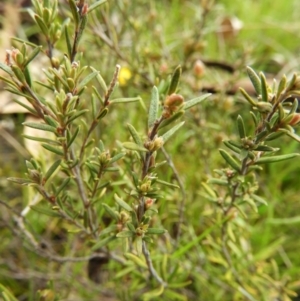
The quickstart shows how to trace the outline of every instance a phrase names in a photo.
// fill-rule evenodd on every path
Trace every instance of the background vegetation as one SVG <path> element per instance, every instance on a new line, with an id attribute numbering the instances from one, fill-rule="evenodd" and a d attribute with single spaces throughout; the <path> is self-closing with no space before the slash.
<path id="1" fill-rule="evenodd" d="M 208 186 L 207 181 L 216 175 L 214 171 L 228 166 L 219 152 L 219 148 L 225 148 L 222 141 L 239 137 L 236 121 L 238 115 L 242 115 L 248 133 L 254 132 L 254 125 L 249 112 L 252 108 L 237 89 L 240 85 L 255 99 L 255 92 L 247 76 L 246 65 L 263 72 L 268 79 L 281 79 L 284 73 L 289 78 L 299 70 L 299 35 L 298 1 L 282 2 L 245 0 L 238 4 L 233 1 L 214 1 L 172 0 L 143 1 L 110 0 L 90 13 L 84 33 L 80 41 L 76 60 L 80 60 L 80 66 L 91 66 L 100 72 L 107 85 L 111 82 L 117 64 L 121 66 L 118 85 L 113 92 L 113 99 L 140 97 L 137 102 L 120 104 L 110 107 L 110 111 L 96 128 L 93 137 L 97 142 L 100 138 L 112 155 L 122 151 L 128 154 L 114 166 L 118 170 L 112 175 L 107 173 L 101 182 L 111 181 L 109 185 L 103 185 L 95 211 L 102 231 L 114 224 L 102 203 L 122 212 L 114 200 L 115 193 L 125 198 L 128 190 L 133 189 L 130 172 L 133 166 L 139 171 L 138 158 L 133 151 L 125 150 L 122 143 L 131 139 L 127 123 L 133 124 L 144 141 L 147 136 L 147 117 L 153 85 L 158 86 L 161 102 L 165 99 L 171 76 L 177 66 L 181 65 L 182 73 L 178 92 L 187 100 L 198 97 L 208 92 L 213 93 L 210 97 L 185 113 L 185 125 L 171 137 L 164 149 L 157 152 L 156 162 L 168 161 L 156 170 L 159 178 L 180 188 L 161 186 L 155 205 L 158 211 L 151 222 L 154 228 L 166 229 L 167 233 L 153 238 L 154 242 L 148 245 L 155 270 L 168 285 L 165 289 L 149 272 L 143 256 L 138 256 L 135 247 L 124 257 L 122 246 L 124 242 L 119 239 L 99 250 L 101 239 L 91 237 L 77 230 L 69 220 L 48 215 L 52 206 L 30 187 L 17 185 L 7 181 L 8 177 L 23 178 L 28 168 L 25 161 L 34 156 L 44 172 L 57 159 L 55 155 L 24 142 L 22 135 L 38 135 L 24 132 L 23 122 L 30 122 L 28 113 L 5 110 L 12 97 L 1 93 L 2 110 L 0 132 L 2 139 L 1 147 L 0 190 L 1 194 L 0 227 L 1 239 L 0 282 L 4 300 L 112 300 L 292 300 L 300 290 L 299 227 L 300 220 L 299 183 L 299 159 L 265 165 L 255 176 L 259 187 L 257 192 L 268 204 L 257 204 L 257 212 L 250 206 L 243 207 L 245 216 L 236 209 L 225 213 L 216 202 L 212 202 L 206 194 L 215 192 L 225 199 L 226 193 L 220 186 Z M 41 53 L 31 62 L 30 70 L 33 80 L 47 82 L 41 72 L 62 63 L 64 54 L 68 53 L 63 29 L 55 44 L 52 61 L 46 56 L 47 41 L 38 24 L 31 19 L 26 8 L 31 4 L 19 1 L 19 7 L 7 1 L 2 4 L 3 63 L 7 46 L 6 35 L 16 36 L 11 45 L 21 50 L 21 39 L 44 47 Z M 67 1 L 59 1 L 56 23 L 62 23 L 70 17 L 68 28 L 72 40 L 75 24 Z M 280 154 L 299 153 L 299 143 L 284 135 L 273 147 L 280 147 Z M 92 97 L 92 84 L 101 90 L 101 86 L 94 78 L 82 96 L 88 110 Z M 230 219 L 228 247 L 230 256 L 224 252 L 222 228 Z M 63 177 L 56 175 L 50 180 L 54 190 L 62 184 Z M 79 122 L 82 127 L 91 120 L 89 115 L 84 115 Z M 26 232 L 32 235 L 39 245 L 34 249 Z M 48 98 L 47 89 L 41 86 L 36 91 Z M 74 200 L 77 196 L 77 187 L 68 192 Z M 26 206 L 40 203 L 39 211 Z M 80 201 L 73 206 L 80 213 Z M 20 213 L 28 210 L 24 219 L 20 219 Z"/>

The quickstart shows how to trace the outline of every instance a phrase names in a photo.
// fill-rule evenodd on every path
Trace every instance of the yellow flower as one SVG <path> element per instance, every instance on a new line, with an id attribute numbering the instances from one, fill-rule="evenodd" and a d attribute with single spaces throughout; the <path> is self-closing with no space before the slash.
<path id="1" fill-rule="evenodd" d="M 127 67 L 122 67 L 119 74 L 119 85 L 122 87 L 128 86 L 127 85 L 132 76 L 131 70 Z"/>

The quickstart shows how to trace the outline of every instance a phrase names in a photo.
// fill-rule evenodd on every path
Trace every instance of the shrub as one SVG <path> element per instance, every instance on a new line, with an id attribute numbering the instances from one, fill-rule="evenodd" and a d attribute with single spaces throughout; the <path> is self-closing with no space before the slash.
<path id="1" fill-rule="evenodd" d="M 2 280 L 1 289 L 4 300 L 16 300 L 16 296 L 40 300 L 94 300 L 107 297 L 121 300 L 290 300 L 299 286 L 295 279 L 296 268 L 285 273 L 285 265 L 291 264 L 284 248 L 287 238 L 283 236 L 272 236 L 266 229 L 263 238 L 253 225 L 263 216 L 269 202 L 263 195 L 267 190 L 264 185 L 271 173 L 262 169 L 266 164 L 293 159 L 295 163 L 299 154 L 291 149 L 282 154 L 276 154 L 287 137 L 299 143 L 295 128 L 300 120 L 298 111 L 299 76 L 295 74 L 289 80 L 283 75 L 278 84 L 270 85 L 264 75 L 248 67 L 247 72 L 254 89 L 254 96 L 241 87 L 244 100 L 238 115 L 235 111 L 238 105 L 214 96 L 207 93 L 195 97 L 195 92 L 206 68 L 204 63 L 194 57 L 203 46 L 200 41 L 202 32 L 186 42 L 181 61 L 183 67 L 174 64 L 172 74 L 163 56 L 163 41 L 154 24 L 156 19 L 155 5 L 149 4 L 150 10 L 146 22 L 154 28 L 154 36 L 160 39 L 142 50 L 139 40 L 149 39 L 150 31 L 141 28 L 141 18 L 134 18 L 141 8 L 131 12 L 132 5 L 125 1 L 115 1 L 117 15 L 110 5 L 101 0 L 89 5 L 84 1 L 69 0 L 67 5 L 52 1 L 33 0 L 33 9 L 28 10 L 34 22 L 30 31 L 39 32 L 37 44 L 24 39 L 14 38 L 15 48 L 7 51 L 6 60 L 0 67 L 7 74 L 1 77 L 10 93 L 23 97 L 17 100 L 37 121 L 24 121 L 23 126 L 42 132 L 42 136 L 24 134 L 25 139 L 38 141 L 42 148 L 36 157 L 26 160 L 26 177 L 9 177 L 10 181 L 25 186 L 22 199 L 14 206 L 13 202 L 0 200 L 10 217 L 3 220 L 16 238 L 13 246 L 18 246 L 22 239 L 22 248 L 15 250 L 18 270 L 26 269 L 25 276 L 39 281 L 21 284 L 14 280 Z M 213 8 L 212 3 L 203 1 L 201 31 L 205 28 L 205 18 Z M 194 78 L 190 79 L 181 73 L 193 65 Z M 227 109 L 226 116 L 221 120 L 220 106 Z M 130 49 L 131 55 L 122 51 L 122 43 Z M 179 5 L 172 8 L 180 18 Z M 87 278 L 81 270 L 87 264 Z M 118 59 L 126 66 L 117 65 L 112 67 Z M 269 218 L 266 223 L 275 223 L 280 221 Z M 281 255 L 281 260 L 275 257 L 277 250 Z M 5 257 L 10 256 L 4 246 Z M 252 112 L 247 113 L 250 104 Z"/>

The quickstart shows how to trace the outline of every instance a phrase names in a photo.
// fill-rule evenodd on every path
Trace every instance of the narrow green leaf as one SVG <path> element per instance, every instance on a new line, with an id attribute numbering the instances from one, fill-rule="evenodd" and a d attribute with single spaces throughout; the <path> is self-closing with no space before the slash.
<path id="1" fill-rule="evenodd" d="M 164 119 L 160 124 L 158 128 L 159 129 L 163 128 L 163 127 L 167 126 L 172 123 L 176 120 L 183 116 L 185 112 L 184 110 L 179 110 L 181 111 L 178 111 L 169 118 L 168 119 Z"/>
<path id="2" fill-rule="evenodd" d="M 257 102 L 251 98 L 249 94 L 242 88 L 239 88 L 240 91 L 248 102 L 254 107 L 257 105 Z"/>
<path id="3" fill-rule="evenodd" d="M 162 140 L 163 138 L 164 143 L 168 141 L 166 140 L 170 140 L 169 139 L 175 132 L 179 130 L 180 126 L 181 128 L 185 122 L 184 121 L 176 125 L 168 131 L 161 136 Z"/>
<path id="4" fill-rule="evenodd" d="M 285 132 L 277 131 L 279 132 L 274 132 L 270 134 L 265 137 L 265 141 L 271 141 L 276 139 L 284 135 Z M 265 130 L 265 134 L 267 133 Z"/>
<path id="5" fill-rule="evenodd" d="M 24 68 L 38 55 L 42 48 L 42 46 L 37 46 L 39 47 L 35 47 L 35 48 L 26 59 L 26 61 L 24 63 Z"/>
<path id="6" fill-rule="evenodd" d="M 118 154 L 117 154 L 110 159 L 109 164 L 111 164 L 117 161 L 122 158 L 127 154 L 123 152 L 122 152 Z"/>
<path id="7" fill-rule="evenodd" d="M 103 170 L 106 172 L 117 172 L 121 170 L 117 167 L 108 167 Z"/>
<path id="8" fill-rule="evenodd" d="M 133 142 L 125 142 L 122 144 L 124 148 L 131 150 L 139 151 L 148 152 L 148 150 L 142 146 L 137 144 Z"/>
<path id="9" fill-rule="evenodd" d="M 107 107 L 104 108 L 104 110 L 103 108 L 99 114 L 98 113 L 97 120 L 99 120 L 103 118 L 107 115 L 108 111 L 109 111 Z"/>
<path id="10" fill-rule="evenodd" d="M 258 125 L 258 120 L 255 114 L 251 111 L 250 110 L 250 114 L 254 122 L 256 128 Z"/>
<path id="11" fill-rule="evenodd" d="M 175 292 L 174 290 L 166 289 L 164 292 L 164 296 L 166 299 L 167 300 L 185 301 L 188 301 L 188 297 L 182 293 L 183 294 Z M 168 286 L 169 288 L 169 283 Z"/>
<path id="12" fill-rule="evenodd" d="M 136 232 L 136 230 L 134 226 L 131 222 L 127 222 L 126 224 L 129 230 L 134 233 Z"/>
<path id="13" fill-rule="evenodd" d="M 69 87 L 67 81 L 64 79 L 62 77 L 58 70 L 57 70 L 54 68 L 50 70 L 52 71 L 50 72 L 54 73 L 56 79 L 60 81 L 63 85 L 66 91 L 69 91 Z"/>
<path id="14" fill-rule="evenodd" d="M 97 112 L 97 102 L 96 95 L 93 93 L 92 92 L 91 98 L 91 102 L 92 114 L 92 118 L 95 119 L 96 119 L 97 115 L 96 116 Z"/>
<path id="15" fill-rule="evenodd" d="M 9 85 L 15 88 L 17 88 L 17 85 L 10 79 L 6 77 L 0 75 L 0 79 L 5 82 Z"/>
<path id="16" fill-rule="evenodd" d="M 250 67 L 248 65 L 247 70 L 247 72 L 248 76 L 252 83 L 254 87 L 257 94 L 258 95 L 262 94 L 261 93 L 261 86 L 260 79 L 256 72 Z"/>
<path id="17" fill-rule="evenodd" d="M 136 211 L 131 211 L 130 213 L 132 221 L 132 223 L 136 228 L 138 226 L 139 222 L 137 218 L 137 214 Z"/>
<path id="18" fill-rule="evenodd" d="M 114 219 L 117 221 L 119 221 L 119 217 L 117 213 L 117 212 L 114 211 L 111 207 L 104 203 L 102 203 L 102 205 L 107 213 Z"/>
<path id="19" fill-rule="evenodd" d="M 102 230 L 101 231 L 99 235 L 99 237 L 109 234 L 114 233 L 117 231 L 118 231 L 118 225 L 114 224 L 111 225 L 107 227 Z"/>
<path id="20" fill-rule="evenodd" d="M 32 180 L 28 179 L 21 178 L 11 177 L 6 179 L 8 180 L 15 183 L 23 185 L 27 185 L 33 183 Z"/>
<path id="21" fill-rule="evenodd" d="M 289 131 L 287 131 L 284 133 L 293 139 L 298 142 L 300 142 L 300 136 L 299 136 L 296 134 Z"/>
<path id="22" fill-rule="evenodd" d="M 68 125 L 69 124 L 76 119 L 83 115 L 90 110 L 86 109 L 83 109 L 85 110 L 81 110 L 72 115 L 68 120 L 66 124 Z"/>
<path id="23" fill-rule="evenodd" d="M 127 103 L 139 101 L 142 99 L 138 96 L 138 97 L 125 98 L 121 98 L 113 99 L 109 101 L 111 103 L 109 104 L 123 103 Z"/>
<path id="24" fill-rule="evenodd" d="M 206 184 L 208 183 L 202 182 L 201 185 L 209 196 L 215 199 L 217 198 L 217 195 L 215 191 L 208 185 Z"/>
<path id="25" fill-rule="evenodd" d="M 103 98 L 100 94 L 98 90 L 97 90 L 95 86 L 92 86 L 93 92 L 94 90 L 94 94 L 103 106 L 104 103 Z"/>
<path id="26" fill-rule="evenodd" d="M 145 261 L 139 257 L 131 253 L 125 253 L 124 256 L 129 260 L 130 260 L 137 265 L 142 268 L 147 269 L 147 265 Z"/>
<path id="27" fill-rule="evenodd" d="M 124 230 L 120 232 L 115 236 L 118 238 L 127 238 L 135 236 L 135 233 L 131 232 L 133 231 L 128 230 Z"/>
<path id="28" fill-rule="evenodd" d="M 241 139 L 245 138 L 246 136 L 245 128 L 243 119 L 241 115 L 238 115 L 237 120 L 237 124 L 239 135 Z"/>
<path id="29" fill-rule="evenodd" d="M 177 288 L 182 288 L 187 286 L 191 284 L 192 282 L 193 281 L 189 280 L 188 281 L 176 283 L 172 283 L 168 284 L 169 289 L 170 288 L 174 288 L 172 289 Z"/>
<path id="30" fill-rule="evenodd" d="M 31 107 L 23 103 L 19 100 L 17 99 L 13 99 L 13 101 L 17 103 L 26 109 L 34 115 L 36 116 L 36 111 Z"/>
<path id="31" fill-rule="evenodd" d="M 244 199 L 243 202 L 247 203 L 254 212 L 257 213 L 258 211 L 257 206 L 253 200 L 254 199 L 248 198 L 246 199 Z"/>
<path id="32" fill-rule="evenodd" d="M 206 93 L 208 94 L 205 94 L 201 96 L 185 102 L 184 103 L 183 109 L 186 111 L 188 109 L 189 109 L 194 106 L 197 105 L 206 99 L 212 94 L 210 93 Z"/>
<path id="33" fill-rule="evenodd" d="M 92 11 L 100 6 L 106 2 L 108 0 L 100 0 L 94 3 L 90 6 L 89 5 L 88 13 L 92 12 Z"/>
<path id="34" fill-rule="evenodd" d="M 60 149 L 59 149 L 47 144 L 42 144 L 42 148 L 43 147 L 51 152 L 52 152 L 58 155 L 63 156 L 64 154 L 64 152 Z"/>
<path id="35" fill-rule="evenodd" d="M 115 273 L 113 278 L 114 280 L 115 281 L 121 278 L 122 278 L 128 274 L 132 275 L 132 274 L 136 272 L 136 266 L 132 264 L 127 267 L 123 267 L 119 272 Z"/>
<path id="36" fill-rule="evenodd" d="M 18 300 L 5 286 L 0 283 L 0 291 L 3 297 L 4 299 L 5 297 L 4 301 L 18 301 Z"/>
<path id="37" fill-rule="evenodd" d="M 299 103 L 297 98 L 296 97 L 293 101 L 291 109 L 290 108 L 289 114 L 293 114 L 296 113 L 297 110 L 299 106 Z"/>
<path id="38" fill-rule="evenodd" d="M 93 78 L 97 76 L 98 72 L 99 71 L 95 71 L 85 77 L 79 84 L 76 88 L 77 88 L 77 91 L 79 91 L 87 85 Z"/>
<path id="39" fill-rule="evenodd" d="M 13 73 L 10 67 L 9 67 L 5 64 L 0 62 L 0 69 L 1 69 L 6 73 L 7 73 L 11 76 L 13 76 Z"/>
<path id="40" fill-rule="evenodd" d="M 30 88 L 32 85 L 31 75 L 27 66 L 26 68 L 25 66 L 24 71 L 24 75 L 27 83 Z"/>
<path id="41" fill-rule="evenodd" d="M 134 245 L 134 247 L 139 257 L 142 253 L 142 248 L 143 240 L 141 236 L 137 236 L 133 243 Z"/>
<path id="42" fill-rule="evenodd" d="M 251 194 L 251 198 L 255 201 L 261 204 L 268 206 L 268 203 L 261 197 L 257 195 L 253 194 Z"/>
<path id="43" fill-rule="evenodd" d="M 132 125 L 128 123 L 127 126 L 130 133 L 135 143 L 140 146 L 143 146 L 143 143 L 140 137 L 140 136 L 136 130 Z"/>
<path id="44" fill-rule="evenodd" d="M 49 33 L 48 27 L 47 26 L 44 22 L 43 20 L 39 15 L 35 14 L 34 17 L 35 20 L 38 25 L 45 36 L 48 37 Z"/>
<path id="45" fill-rule="evenodd" d="M 117 202 L 119 206 L 126 210 L 130 212 L 131 211 L 133 210 L 131 206 L 124 201 L 116 194 L 114 194 L 114 198 L 116 202 Z"/>
<path id="46" fill-rule="evenodd" d="M 62 191 L 63 191 L 66 186 L 67 186 L 71 179 L 68 177 L 69 178 L 65 178 L 62 183 L 58 188 L 55 193 L 56 198 L 60 193 Z"/>
<path id="47" fill-rule="evenodd" d="M 262 73 L 260 73 L 261 85 L 261 93 L 262 101 L 264 102 L 268 102 L 268 91 L 266 79 L 264 74 Z"/>
<path id="48" fill-rule="evenodd" d="M 22 136 L 27 139 L 35 141 L 43 142 L 55 145 L 59 145 L 61 144 L 57 141 L 45 138 L 38 137 L 25 135 L 23 134 Z"/>
<path id="49" fill-rule="evenodd" d="M 55 217 L 61 217 L 61 215 L 57 212 L 52 209 L 45 208 L 39 205 L 34 205 L 36 206 L 30 206 L 31 209 L 37 212 L 48 216 Z"/>
<path id="50" fill-rule="evenodd" d="M 22 38 L 15 37 L 10 38 L 14 41 L 16 41 L 20 43 L 28 45 L 34 48 L 38 47 L 37 46 L 37 45 L 29 41 L 21 39 Z M 31 9 L 32 15 L 33 20 L 34 18 L 34 13 Z M 26 11 L 28 12 L 31 10 L 29 9 Z"/>
<path id="51" fill-rule="evenodd" d="M 97 250 L 107 245 L 108 244 L 112 241 L 116 239 L 116 237 L 114 236 L 109 236 L 105 238 L 100 240 L 97 242 L 95 244 L 91 249 L 93 251 Z"/>
<path id="52" fill-rule="evenodd" d="M 14 73 L 14 74 L 21 83 L 26 84 L 27 82 L 24 74 L 22 70 L 16 65 L 12 65 L 11 68 Z"/>
<path id="53" fill-rule="evenodd" d="M 209 184 L 214 184 L 223 186 L 227 186 L 228 185 L 228 181 L 217 178 L 211 178 L 206 182 Z"/>
<path id="54" fill-rule="evenodd" d="M 74 0 L 68 0 L 68 1 L 75 24 L 76 29 L 77 28 L 79 24 L 80 20 L 80 15 L 79 17 L 78 9 Z"/>
<path id="55" fill-rule="evenodd" d="M 239 154 L 241 152 L 242 146 L 240 147 L 236 147 L 238 146 L 233 145 L 228 141 L 223 141 L 224 145 L 233 151 Z"/>
<path id="56" fill-rule="evenodd" d="M 44 131 L 53 132 L 51 133 L 56 133 L 56 128 L 52 126 L 45 124 L 39 123 L 27 122 L 23 122 L 25 123 L 21 123 L 25 126 L 36 129 Z"/>
<path id="57" fill-rule="evenodd" d="M 222 149 L 219 149 L 219 151 L 222 156 L 227 163 L 234 169 L 239 172 L 240 172 L 241 168 L 240 164 L 232 157 L 229 153 Z"/>
<path id="58" fill-rule="evenodd" d="M 17 88 L 7 88 L 4 90 L 11 92 L 13 94 L 14 94 L 24 97 L 29 101 L 34 101 L 34 99 L 28 95 L 17 90 L 15 89 Z"/>
<path id="59" fill-rule="evenodd" d="M 59 124 L 58 123 L 58 122 L 48 115 L 45 115 L 44 118 L 46 123 L 54 128 L 57 128 Z"/>
<path id="60" fill-rule="evenodd" d="M 157 119 L 158 115 L 159 103 L 159 92 L 156 86 L 154 86 L 151 93 L 151 98 L 149 110 L 148 117 L 148 130 L 152 128 L 154 124 Z"/>
<path id="61" fill-rule="evenodd" d="M 151 291 L 147 292 L 146 293 L 142 295 L 142 300 L 144 301 L 148 301 L 153 300 L 153 299 L 162 295 L 164 291 L 164 285 L 160 285 L 158 288 Z"/>
<path id="62" fill-rule="evenodd" d="M 80 130 L 80 126 L 78 126 L 75 131 L 74 133 L 70 138 L 69 140 L 68 138 L 67 144 L 67 148 L 69 148 L 75 140 Z"/>
<path id="63" fill-rule="evenodd" d="M 275 148 L 265 145 L 259 145 L 254 149 L 257 151 L 271 152 L 275 152 L 281 149 L 279 148 Z"/>
<path id="64" fill-rule="evenodd" d="M 295 73 L 294 73 L 291 79 L 288 83 L 286 89 L 286 91 L 290 91 L 293 87 L 294 88 L 295 83 L 298 77 L 299 76 Z"/>
<path id="65" fill-rule="evenodd" d="M 180 188 L 178 185 L 171 183 L 158 179 L 156 179 L 156 182 L 169 187 L 175 188 L 179 189 L 177 188 Z"/>
<path id="66" fill-rule="evenodd" d="M 295 217 L 281 218 L 273 218 L 267 219 L 267 223 L 273 224 L 276 225 L 292 225 L 300 223 L 300 216 L 293 216 Z"/>
<path id="67" fill-rule="evenodd" d="M 45 182 L 49 179 L 59 166 L 61 162 L 61 160 L 58 160 L 54 162 L 51 166 L 46 173 L 44 177 Z"/>
<path id="68" fill-rule="evenodd" d="M 71 58 L 72 54 L 72 47 L 70 37 L 68 31 L 68 26 L 65 26 L 64 31 L 65 35 L 65 39 L 67 47 L 68 53 L 69 58 Z"/>
<path id="69" fill-rule="evenodd" d="M 159 235 L 163 234 L 167 232 L 165 229 L 157 228 L 148 228 L 146 233 L 148 234 L 155 235 Z"/>
<path id="70" fill-rule="evenodd" d="M 56 17 L 59 10 L 58 9 L 58 0 L 54 0 L 53 2 L 52 0 L 52 8 L 51 6 L 52 13 L 51 17 L 50 22 L 53 22 L 55 18 Z"/>
<path id="71" fill-rule="evenodd" d="M 176 92 L 180 79 L 182 70 L 181 65 L 177 66 L 172 75 L 172 76 L 169 88 L 167 94 L 170 95 Z"/>
<path id="72" fill-rule="evenodd" d="M 96 77 L 97 80 L 104 92 L 106 93 L 108 89 L 106 84 L 99 71 L 96 70 L 95 68 L 91 67 L 90 67 L 94 72 L 98 72 Z"/>
<path id="73" fill-rule="evenodd" d="M 276 94 L 276 98 L 278 98 L 285 89 L 287 84 L 287 79 L 285 75 L 282 76 L 284 77 L 282 77 L 278 86 L 277 92 Z"/>
<path id="74" fill-rule="evenodd" d="M 258 164 L 270 163 L 282 161 L 290 159 L 297 157 L 299 157 L 300 155 L 299 153 L 293 153 L 289 154 L 275 156 L 263 157 L 259 158 L 256 162 Z"/>

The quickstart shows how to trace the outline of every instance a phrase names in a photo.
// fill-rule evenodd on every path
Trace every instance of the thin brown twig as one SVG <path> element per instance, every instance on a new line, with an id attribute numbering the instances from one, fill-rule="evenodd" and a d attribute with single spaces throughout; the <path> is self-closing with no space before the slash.
<path id="1" fill-rule="evenodd" d="M 163 146 L 161 149 L 166 159 L 168 164 L 172 170 L 178 184 L 180 188 L 181 194 L 181 199 L 179 203 L 179 219 L 176 225 L 175 248 L 178 245 L 180 236 L 181 236 L 181 227 L 179 227 L 183 224 L 185 208 L 186 197 L 186 193 L 183 182 L 176 168 L 172 159 Z"/>
<path id="2" fill-rule="evenodd" d="M 159 276 L 154 267 L 152 261 L 149 250 L 147 248 L 146 242 L 144 241 L 142 241 L 142 250 L 147 263 L 148 269 L 152 277 L 156 279 L 159 283 L 165 287 L 167 286 L 167 283 Z"/>
<path id="3" fill-rule="evenodd" d="M 7 224 L 6 225 L 12 232 L 18 236 L 21 236 L 17 230 L 18 228 L 23 236 L 24 236 L 31 247 L 25 246 L 26 248 L 40 256 L 49 260 L 57 262 L 77 262 L 88 261 L 94 258 L 101 258 L 107 256 L 115 261 L 120 263 L 124 265 L 126 261 L 121 257 L 113 252 L 105 253 L 107 252 L 95 253 L 88 256 L 78 257 L 65 257 L 52 253 L 48 250 L 44 249 L 38 241 L 32 234 L 32 233 L 27 230 L 24 223 L 25 219 L 22 215 L 13 208 L 6 202 L 0 199 L 0 204 L 4 206 L 11 211 L 14 215 L 13 219 L 18 227 L 12 227 Z M 48 245 L 50 244 L 45 244 Z"/>

